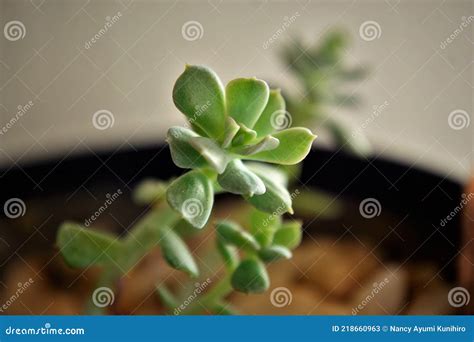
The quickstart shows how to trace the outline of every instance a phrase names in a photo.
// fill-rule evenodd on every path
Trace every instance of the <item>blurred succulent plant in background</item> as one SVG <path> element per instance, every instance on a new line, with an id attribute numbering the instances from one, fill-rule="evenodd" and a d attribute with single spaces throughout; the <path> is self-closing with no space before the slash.
<path id="1" fill-rule="evenodd" d="M 352 108 L 358 105 L 360 100 L 355 92 L 346 93 L 347 83 L 361 81 L 367 76 L 367 68 L 363 66 L 359 67 L 350 67 L 344 62 L 346 50 L 348 46 L 348 36 L 343 31 L 333 30 L 322 37 L 320 42 L 311 46 L 305 44 L 298 39 L 293 39 L 281 52 L 281 58 L 301 86 L 300 94 L 290 93 L 285 93 L 288 111 L 291 115 L 294 124 L 308 127 L 327 128 L 338 147 L 359 155 L 367 155 L 370 151 L 370 145 L 363 132 L 356 132 L 351 121 L 335 116 L 334 112 L 339 109 L 346 108 Z"/>
<path id="2" fill-rule="evenodd" d="M 274 117 L 285 112 L 285 101 L 278 90 L 271 90 L 264 81 L 253 78 L 241 78 L 230 81 L 225 88 L 218 77 L 211 69 L 201 66 L 187 66 L 177 80 L 173 90 L 173 99 L 176 106 L 186 117 L 190 127 L 173 127 L 168 130 L 167 139 L 174 164 L 189 171 L 171 182 L 148 180 L 138 186 L 134 196 L 141 203 L 148 203 L 153 208 L 124 237 L 118 237 L 87 228 L 77 223 L 67 222 L 60 227 L 57 237 L 57 244 L 66 262 L 72 267 L 87 268 L 93 266 L 101 266 L 103 273 L 98 286 L 120 290 L 117 283 L 154 247 L 159 246 L 165 260 L 170 266 L 195 278 L 199 275 L 199 268 L 182 237 L 184 225 L 187 231 L 202 229 L 207 225 L 214 205 L 214 195 L 223 192 L 241 195 L 254 209 L 250 226 L 248 230 L 229 220 L 216 223 L 216 248 L 224 262 L 227 274 L 192 305 L 180 309 L 178 313 L 198 313 L 203 312 L 230 313 L 224 298 L 233 290 L 249 293 L 261 293 L 271 284 L 264 264 L 293 256 L 291 252 L 301 241 L 301 221 L 282 221 L 281 216 L 286 213 L 293 213 L 292 205 L 293 197 L 287 189 L 288 178 L 274 165 L 292 165 L 301 162 L 310 151 L 315 136 L 308 128 L 296 127 L 284 129 L 274 124 Z M 172 311 L 183 301 L 160 283 L 157 289 L 163 303 Z M 89 305 L 90 313 L 101 312 L 101 307 Z"/>

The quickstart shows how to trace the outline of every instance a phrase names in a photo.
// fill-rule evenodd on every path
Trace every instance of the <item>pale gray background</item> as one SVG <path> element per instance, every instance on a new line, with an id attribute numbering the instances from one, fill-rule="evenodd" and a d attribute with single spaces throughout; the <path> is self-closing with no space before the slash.
<path id="1" fill-rule="evenodd" d="M 236 77 L 254 75 L 291 89 L 294 82 L 275 54 L 295 34 L 301 34 L 309 42 L 316 40 L 332 27 L 345 28 L 352 37 L 352 47 L 346 52 L 349 64 L 369 64 L 373 72 L 368 80 L 354 87 L 364 98 L 363 106 L 350 114 L 336 108 L 334 115 L 349 116 L 358 128 L 371 115 L 372 107 L 388 100 L 389 106 L 364 130 L 375 147 L 375 153 L 401 160 L 411 165 L 430 169 L 447 177 L 465 180 L 471 171 L 474 122 L 459 131 L 448 126 L 448 114 L 457 109 L 465 110 L 473 121 L 473 23 L 443 50 L 439 46 L 462 22 L 463 18 L 474 14 L 473 1 L 217 1 L 160 1 L 16 0 L 0 0 L 0 21 L 2 32 L 0 39 L 0 125 L 4 126 L 14 115 L 18 106 L 33 100 L 34 105 L 7 133 L 0 137 L 0 164 L 5 165 L 23 165 L 42 158 L 73 154 L 81 151 L 138 147 L 142 144 L 159 144 L 169 124 L 179 124 L 184 121 L 172 104 L 171 92 L 174 81 L 187 63 L 211 65 L 225 82 Z M 26 28 L 25 38 L 15 41 L 8 41 L 3 34 L 3 25 L 12 20 L 20 20 Z M 115 120 L 113 127 L 102 131 L 92 125 L 92 115 L 101 108 L 113 112 Z M 381 37 L 372 41 L 364 41 L 359 35 L 359 25 L 368 20 L 376 21 L 381 26 Z M 83 45 L 104 26 L 107 17 L 121 11 L 123 17 L 87 51 Z M 183 24 L 191 20 L 198 21 L 203 27 L 203 38 L 193 41 L 184 40 L 181 31 Z M 285 16 L 289 17 L 298 12 L 297 20 L 266 50 L 263 45 L 283 24 Z M 317 144 L 331 144 L 325 134 Z"/>

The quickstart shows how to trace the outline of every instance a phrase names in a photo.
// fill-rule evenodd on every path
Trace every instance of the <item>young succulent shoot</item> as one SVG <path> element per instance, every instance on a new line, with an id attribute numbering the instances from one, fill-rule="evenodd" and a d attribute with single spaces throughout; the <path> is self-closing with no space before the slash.
<path id="1" fill-rule="evenodd" d="M 323 37 L 319 45 L 307 46 L 297 39 L 293 39 L 291 45 L 287 45 L 281 55 L 284 62 L 300 83 L 305 95 L 301 97 L 286 96 L 289 109 L 294 123 L 309 127 L 319 125 L 324 126 L 332 136 L 336 144 L 348 151 L 360 155 L 367 155 L 371 150 L 370 144 L 363 133 L 355 130 L 350 121 L 331 115 L 331 107 L 353 107 L 359 104 L 359 97 L 353 93 L 349 94 L 343 92 L 345 83 L 359 81 L 365 78 L 367 74 L 367 69 L 363 67 L 349 67 L 343 62 L 348 43 L 347 35 L 341 31 L 332 31 Z"/>
<path id="2" fill-rule="evenodd" d="M 101 266 L 103 273 L 98 285 L 118 289 L 117 282 L 153 248 L 159 246 L 165 261 L 172 267 L 194 277 L 199 275 L 198 267 L 183 238 L 193 230 L 197 231 L 207 225 L 213 208 L 215 194 L 226 192 L 241 196 L 254 207 L 247 230 L 232 221 L 216 222 L 216 250 L 221 256 L 226 267 L 226 276 L 198 300 L 199 306 L 189 307 L 186 312 L 197 312 L 204 307 L 215 313 L 233 313 L 224 298 L 233 290 L 249 293 L 266 291 L 270 283 L 265 265 L 276 260 L 291 258 L 291 252 L 301 241 L 301 223 L 296 221 L 282 221 L 281 215 L 292 212 L 292 197 L 287 189 L 287 176 L 278 169 L 278 165 L 291 165 L 301 162 L 309 152 L 315 136 L 308 129 L 297 127 L 280 130 L 274 123 L 274 115 L 285 111 L 285 102 L 279 90 L 271 90 L 265 81 L 254 78 L 241 78 L 230 81 L 225 88 L 216 74 L 208 67 L 188 65 L 177 80 L 173 90 L 173 99 L 176 106 L 187 118 L 190 127 L 173 127 L 168 130 L 167 137 L 173 162 L 179 167 L 187 170 L 184 174 L 170 182 L 146 180 L 135 190 L 134 197 L 139 204 L 150 204 L 150 211 L 122 238 L 69 222 L 64 223 L 58 231 L 57 244 L 66 262 L 73 267 L 83 268 Z M 180 302 L 165 286 L 159 286 L 157 291 L 164 305 L 172 309 Z"/>

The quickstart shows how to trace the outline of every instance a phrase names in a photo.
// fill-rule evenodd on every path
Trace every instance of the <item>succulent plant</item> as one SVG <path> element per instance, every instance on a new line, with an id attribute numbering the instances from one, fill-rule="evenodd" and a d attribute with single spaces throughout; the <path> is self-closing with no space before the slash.
<path id="1" fill-rule="evenodd" d="M 279 90 L 271 90 L 264 81 L 253 78 L 241 78 L 230 81 L 224 89 L 217 75 L 211 69 L 201 66 L 187 66 L 172 90 L 175 106 L 187 117 L 190 127 L 171 127 L 167 133 L 172 159 L 177 166 L 189 170 L 170 183 L 154 180 L 146 180 L 134 191 L 137 202 L 151 204 L 153 209 L 134 226 L 125 237 L 119 237 L 83 227 L 77 223 L 67 222 L 60 227 L 57 237 L 57 243 L 66 262 L 73 267 L 101 266 L 104 271 L 98 285 L 114 287 L 119 279 L 138 263 L 151 249 L 158 245 L 167 264 L 196 278 L 199 274 L 198 266 L 183 239 L 183 225 L 192 230 L 200 229 L 207 225 L 214 203 L 214 194 L 225 192 L 240 195 L 254 207 L 248 231 L 232 221 L 216 222 L 216 249 L 223 259 L 227 272 L 221 281 L 197 300 L 195 305 L 185 309 L 183 313 L 198 312 L 204 307 L 216 313 L 231 313 L 224 297 L 232 290 L 247 292 L 264 292 L 271 284 L 264 264 L 281 259 L 288 259 L 301 239 L 301 221 L 282 221 L 281 215 L 292 212 L 292 195 L 288 192 L 286 175 L 270 164 L 289 165 L 299 163 L 308 154 L 315 136 L 307 128 L 289 128 L 282 130 L 274 122 L 277 116 L 285 113 L 285 102 Z M 174 294 L 161 284 L 158 288 L 158 294 L 170 310 L 181 302 Z"/>

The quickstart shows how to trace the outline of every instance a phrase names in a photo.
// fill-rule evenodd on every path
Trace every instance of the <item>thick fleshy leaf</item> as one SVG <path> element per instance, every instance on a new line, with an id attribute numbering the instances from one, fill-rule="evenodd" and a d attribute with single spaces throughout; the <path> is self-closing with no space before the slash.
<path id="1" fill-rule="evenodd" d="M 177 299 L 169 290 L 166 286 L 162 285 L 161 285 L 156 288 L 156 290 L 158 295 L 159 295 L 161 302 L 167 309 L 171 310 L 175 308 L 179 305 L 179 301 Z"/>
<path id="2" fill-rule="evenodd" d="M 353 127 L 349 124 L 339 119 L 331 118 L 327 120 L 326 124 L 329 130 L 333 135 L 338 145 L 342 147 L 346 150 L 361 156 L 365 156 L 371 153 L 372 149 L 369 141 L 363 132 L 355 127 Z"/>
<path id="3" fill-rule="evenodd" d="M 251 197 L 246 197 L 246 200 L 259 210 L 276 215 L 282 215 L 287 212 L 293 214 L 292 203 L 292 199 L 287 189 L 283 186 L 267 176 L 263 174 L 256 172 L 265 185 L 266 189 L 265 193 L 261 195 L 255 195 Z"/>
<path id="4" fill-rule="evenodd" d="M 142 205 L 145 204 L 150 204 L 155 203 L 162 199 L 166 193 L 167 183 L 160 180 L 154 179 L 145 179 L 134 189 L 133 194 L 133 198 L 135 202 Z"/>
<path id="5" fill-rule="evenodd" d="M 273 165 L 261 163 L 253 162 L 246 162 L 245 164 L 249 169 L 255 173 L 259 174 L 263 174 L 277 183 L 284 187 L 288 187 L 288 174 L 283 170 L 279 167 Z"/>
<path id="6" fill-rule="evenodd" d="M 167 137 L 167 141 L 170 147 L 171 156 L 173 161 L 178 167 L 185 168 L 197 168 L 207 166 L 206 160 L 199 152 L 196 148 L 191 145 L 190 141 L 193 137 L 198 139 L 199 135 L 189 129 L 182 127 L 173 127 L 168 130 Z"/>
<path id="7" fill-rule="evenodd" d="M 213 206 L 214 195 L 213 195 L 212 184 L 208 177 L 199 171 L 190 171 L 177 179 L 170 184 L 167 193 L 167 199 L 170 206 L 181 214 L 185 220 L 195 227 L 200 228 L 204 227 L 208 220 Z"/>
<path id="8" fill-rule="evenodd" d="M 223 173 L 218 176 L 217 180 L 222 188 L 231 193 L 252 196 L 255 194 L 263 194 L 266 190 L 265 186 L 261 179 L 246 167 L 240 160 L 236 159 L 228 163 L 227 167 Z"/>
<path id="9" fill-rule="evenodd" d="M 246 145 L 238 147 L 233 149 L 232 152 L 242 155 L 250 155 L 255 154 L 259 152 L 272 150 L 278 147 L 279 143 L 279 140 L 269 135 L 262 139 L 258 142 L 252 145 Z"/>
<path id="10" fill-rule="evenodd" d="M 242 124 L 239 124 L 240 128 L 233 140 L 232 143 L 233 146 L 240 146 L 254 142 L 257 136 L 257 133 L 253 130 L 249 128 Z"/>
<path id="11" fill-rule="evenodd" d="M 95 265 L 102 265 L 108 262 L 117 262 L 120 256 L 122 249 L 122 244 L 115 236 L 89 229 L 75 223 L 69 222 L 65 222 L 60 227 L 58 231 L 56 243 L 67 264 L 72 267 L 83 268 Z"/>
<path id="12" fill-rule="evenodd" d="M 268 101 L 269 95 L 269 88 L 266 82 L 255 78 L 239 78 L 229 82 L 226 87 L 226 97 L 227 115 L 235 119 L 236 123 L 243 124 L 251 129 L 257 121 L 264 109 Z"/>
<path id="13" fill-rule="evenodd" d="M 224 137 L 222 145 L 223 148 L 227 148 L 231 145 L 232 141 L 240 129 L 240 127 L 234 119 L 230 117 L 226 117 L 226 123 Z"/>
<path id="14" fill-rule="evenodd" d="M 253 128 L 257 133 L 258 137 L 262 137 L 271 134 L 281 127 L 280 123 L 275 120 L 278 120 L 278 115 L 284 114 L 286 109 L 285 101 L 279 89 L 271 89 L 269 99 L 265 108 L 263 112 Z M 291 118 L 290 116 L 285 119 L 290 120 Z"/>
<path id="15" fill-rule="evenodd" d="M 270 284 L 269 276 L 263 263 L 257 259 L 249 259 L 243 260 L 234 272 L 231 279 L 231 283 L 234 289 L 241 292 L 248 293 L 260 293 L 265 291 L 269 288 Z"/>
<path id="16" fill-rule="evenodd" d="M 273 244 L 283 246 L 291 250 L 297 247 L 301 243 L 302 237 L 302 230 L 300 221 L 285 221 L 281 226 L 275 233 L 273 239 Z"/>
<path id="17" fill-rule="evenodd" d="M 298 163 L 304 159 L 311 149 L 312 143 L 316 136 L 311 133 L 311 131 L 305 128 L 298 127 L 288 129 L 275 133 L 273 136 L 281 142 L 278 147 L 272 150 L 260 152 L 249 156 L 245 156 L 246 159 L 257 160 L 273 163 L 286 165 L 290 165 Z"/>
<path id="18" fill-rule="evenodd" d="M 253 210 L 250 216 L 250 232 L 260 244 L 260 245 L 265 247 L 271 245 L 274 238 L 275 233 L 281 224 L 281 217 L 278 215 L 274 215 L 254 209 Z"/>
<path id="19" fill-rule="evenodd" d="M 263 249 L 258 252 L 258 254 L 262 261 L 267 262 L 271 262 L 276 261 L 280 259 L 289 259 L 293 256 L 290 250 L 284 246 L 274 245 L 275 246 L 270 246 Z"/>
<path id="20" fill-rule="evenodd" d="M 260 246 L 253 236 L 234 223 L 229 221 L 220 221 L 216 226 L 217 234 L 218 238 L 226 244 L 234 245 L 235 246 L 247 250 L 254 251 L 259 250 Z"/>
<path id="21" fill-rule="evenodd" d="M 217 239 L 217 249 L 223 260 L 228 270 L 233 270 L 238 266 L 239 262 L 239 258 L 238 251 L 235 246 L 230 245 L 226 244 L 222 241 L 219 239 Z"/>
<path id="22" fill-rule="evenodd" d="M 185 272 L 189 274 L 190 276 L 195 277 L 199 274 L 197 266 L 188 248 L 182 239 L 171 229 L 162 229 L 161 232 L 160 240 L 159 242 L 163 256 L 169 265 L 174 268 Z"/>
<path id="23" fill-rule="evenodd" d="M 221 140 L 223 136 L 225 121 L 225 98 L 223 85 L 217 75 L 209 68 L 202 66 L 193 66 L 187 65 L 184 72 L 180 75 L 175 84 L 173 90 L 173 99 L 176 106 L 186 116 L 193 126 L 196 126 L 210 137 Z"/>
<path id="24" fill-rule="evenodd" d="M 190 143 L 211 166 L 219 173 L 223 173 L 228 163 L 231 159 L 230 156 L 216 143 L 212 140 L 207 138 L 201 137 L 195 137 L 190 139 Z"/>

